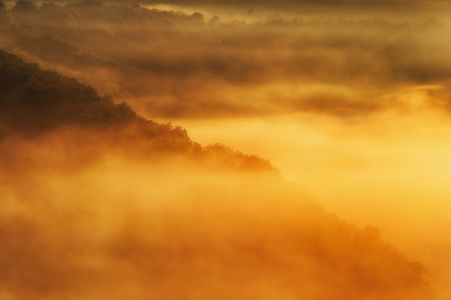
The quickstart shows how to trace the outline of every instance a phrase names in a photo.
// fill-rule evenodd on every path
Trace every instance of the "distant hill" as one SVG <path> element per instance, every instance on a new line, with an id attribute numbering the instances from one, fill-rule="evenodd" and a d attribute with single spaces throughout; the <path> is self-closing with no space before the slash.
<path id="1" fill-rule="evenodd" d="M 70 78 L 65 77 L 55 72 L 42 70 L 37 64 L 28 64 L 15 55 L 0 50 L 0 140 L 9 136 L 34 136 L 57 129 L 72 127 L 100 131 L 105 142 L 113 140 L 116 147 L 125 148 L 132 148 L 146 156 L 159 151 L 184 153 L 203 159 L 212 159 L 228 167 L 241 169 L 274 170 L 268 161 L 253 155 L 246 155 L 221 145 L 202 147 L 190 139 L 186 131 L 180 127 L 174 127 L 170 124 L 161 124 L 145 119 L 132 110 L 126 103 L 115 104 L 111 97 L 99 95 L 93 88 Z"/>
<path id="2" fill-rule="evenodd" d="M 116 105 L 110 97 L 98 95 L 94 89 L 75 80 L 61 76 L 55 72 L 43 71 L 37 64 L 28 64 L 16 56 L 0 50 L 0 111 L 2 125 L 12 131 L 34 132 L 46 130 L 65 125 L 102 126 L 108 126 L 140 121 L 144 121 L 124 103 Z"/>

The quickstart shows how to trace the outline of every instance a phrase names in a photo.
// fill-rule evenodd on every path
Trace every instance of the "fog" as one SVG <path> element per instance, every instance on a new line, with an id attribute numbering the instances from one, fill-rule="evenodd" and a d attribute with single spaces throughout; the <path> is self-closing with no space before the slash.
<path id="1" fill-rule="evenodd" d="M 236 299 L 449 299 L 451 270 L 449 166 L 451 141 L 450 80 L 451 76 L 448 3 L 439 1 L 243 1 L 192 1 L 143 1 L 133 5 L 119 1 L 6 2 L 0 6 L 0 180 L 0 237 L 3 242 L 0 257 L 0 299 L 124 299 Z"/>
<path id="2" fill-rule="evenodd" d="M 2 201 L 1 224 L 2 251 L 0 256 L 3 297 L 15 299 L 43 298 L 48 299 L 74 299 L 95 297 L 100 299 L 143 298 L 153 297 L 168 299 L 246 298 L 251 299 L 271 299 L 275 297 L 316 299 L 325 298 L 375 299 L 382 297 L 389 299 L 420 299 L 433 297 L 433 291 L 424 278 L 425 270 L 421 263 L 409 259 L 397 249 L 383 241 L 377 227 L 360 229 L 337 218 L 315 203 L 306 192 L 280 178 L 270 170 L 251 171 L 226 168 L 183 152 L 172 154 L 166 150 L 150 150 L 139 156 L 129 148 L 138 146 L 109 140 L 109 131 L 98 133 L 93 129 L 72 127 L 43 133 L 33 137 L 7 137 L 1 144 L 2 155 L 1 190 Z M 130 135 L 122 133 L 124 140 Z"/>

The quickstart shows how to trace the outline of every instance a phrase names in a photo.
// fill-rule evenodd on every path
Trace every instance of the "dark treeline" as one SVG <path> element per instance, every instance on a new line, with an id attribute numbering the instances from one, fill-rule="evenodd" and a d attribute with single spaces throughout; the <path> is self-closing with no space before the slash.
<path id="1" fill-rule="evenodd" d="M 125 103 L 115 104 L 110 96 L 101 96 L 91 87 L 70 78 L 65 77 L 53 71 L 44 71 L 38 65 L 26 63 L 15 55 L 0 50 L 0 139 L 15 136 L 31 137 L 56 130 L 71 127 L 86 129 L 101 133 L 105 143 L 111 139 L 117 148 L 134 149 L 133 153 L 140 152 L 148 156 L 155 150 L 159 151 L 185 153 L 204 159 L 209 158 L 228 168 L 255 170 L 273 170 L 269 162 L 252 155 L 246 155 L 223 146 L 217 145 L 208 146 L 203 148 L 189 138 L 187 132 L 180 127 L 174 127 L 170 124 L 159 124 L 139 116 Z"/>
<path id="2" fill-rule="evenodd" d="M 93 88 L 69 78 L 64 77 L 52 71 L 43 71 L 37 64 L 27 64 L 16 56 L 0 50 L 0 109 L 3 126 L 10 127 L 10 130 L 15 132 L 20 131 L 29 132 L 53 129 L 58 126 L 75 124 L 84 126 L 101 125 L 108 126 L 127 123 L 138 120 L 138 116 L 124 103 L 116 105 L 109 96 L 100 96 Z"/>

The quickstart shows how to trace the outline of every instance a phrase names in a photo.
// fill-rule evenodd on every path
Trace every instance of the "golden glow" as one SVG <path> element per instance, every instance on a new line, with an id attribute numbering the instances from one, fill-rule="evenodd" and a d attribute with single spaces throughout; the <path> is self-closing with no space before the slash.
<path id="1" fill-rule="evenodd" d="M 87 2 L 36 5 L 21 1 L 0 6 L 0 48 L 94 87 L 101 94 L 111 94 L 116 104 L 125 101 L 142 117 L 161 123 L 171 122 L 188 130 L 146 122 L 124 106 L 116 106 L 93 92 L 22 65 L 0 52 L 0 76 L 6 81 L 12 78 L 19 89 L 0 83 L 0 130 L 0 299 L 348 299 L 449 299 L 451 295 L 451 209 L 449 184 L 451 163 L 451 48 L 448 3 L 407 1 L 408 9 L 399 1 L 322 0 L 319 6 L 308 0 L 233 4 L 192 0 L 136 5 Z M 96 102 L 79 108 L 80 94 Z M 55 81 L 64 86 L 62 92 L 52 85 Z M 7 69 L 21 76 L 1 73 Z"/>

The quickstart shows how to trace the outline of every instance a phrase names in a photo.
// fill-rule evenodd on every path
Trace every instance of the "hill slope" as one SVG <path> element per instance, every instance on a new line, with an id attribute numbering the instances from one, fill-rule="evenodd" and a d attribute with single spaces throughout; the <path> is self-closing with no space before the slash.
<path id="1" fill-rule="evenodd" d="M 379 232 L 376 228 L 359 229 L 340 220 L 309 200 L 306 196 L 278 178 L 238 170 L 272 170 L 268 162 L 253 156 L 248 156 L 221 146 L 203 148 L 191 141 L 184 130 L 148 121 L 137 115 L 125 104 L 115 104 L 110 98 L 99 96 L 92 88 L 25 62 L 13 55 L 0 51 L 0 121 L 2 132 L 0 143 L 0 207 L 0 296 L 15 299 L 309 299 L 432 299 L 421 264 L 411 261 L 381 239 Z M 210 160 L 216 162 L 203 169 L 200 163 Z M 230 166 L 237 172 L 225 172 L 223 166 Z"/>

